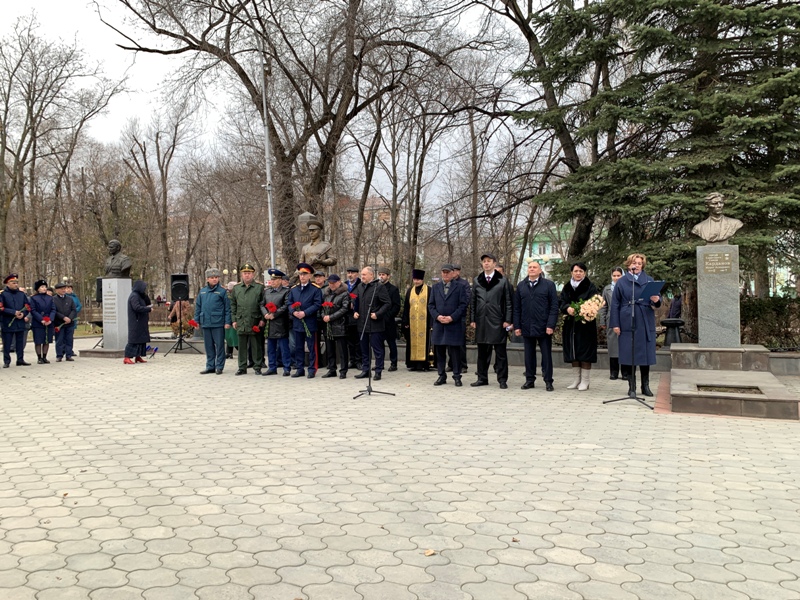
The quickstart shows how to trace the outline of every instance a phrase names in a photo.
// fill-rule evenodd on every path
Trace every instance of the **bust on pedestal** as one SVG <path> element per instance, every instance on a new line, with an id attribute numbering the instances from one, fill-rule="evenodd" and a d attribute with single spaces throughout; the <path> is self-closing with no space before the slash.
<path id="1" fill-rule="evenodd" d="M 105 265 L 105 275 L 102 281 L 103 303 L 103 350 L 123 350 L 127 342 L 127 300 L 131 293 L 132 285 L 130 274 L 132 263 L 130 258 L 121 252 L 122 248 L 121 243 L 115 239 L 109 242 L 108 247 L 109 256 Z"/>

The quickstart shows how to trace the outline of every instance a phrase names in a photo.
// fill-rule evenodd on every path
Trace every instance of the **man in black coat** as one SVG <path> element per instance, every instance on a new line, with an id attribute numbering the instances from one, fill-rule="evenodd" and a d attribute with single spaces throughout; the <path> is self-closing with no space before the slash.
<path id="1" fill-rule="evenodd" d="M 340 379 L 345 379 L 349 364 L 349 356 L 346 332 L 347 317 L 350 312 L 350 298 L 346 286 L 342 283 L 339 275 L 331 274 L 327 279 L 327 284 L 323 296 L 320 327 L 325 339 L 325 346 L 328 372 L 321 377 L 328 378 L 337 376 L 337 357 L 340 366 L 338 375 Z"/>
<path id="2" fill-rule="evenodd" d="M 349 368 L 360 368 L 362 360 L 361 348 L 359 338 L 360 331 L 357 327 L 356 320 L 353 315 L 354 309 L 354 304 L 351 300 L 351 310 L 347 317 L 347 323 L 346 327 L 349 356 Z M 360 268 L 354 266 L 350 266 L 346 268 L 346 280 L 344 283 L 349 294 L 354 294 L 356 289 L 361 282 L 359 275 Z"/>
<path id="3" fill-rule="evenodd" d="M 437 386 L 446 384 L 446 373 L 447 357 L 449 353 L 452 365 L 454 383 L 457 388 L 462 385 L 461 378 L 462 374 L 460 358 L 461 348 L 464 342 L 464 333 L 469 301 L 468 285 L 454 281 L 454 270 L 452 264 L 446 264 L 441 267 L 442 280 L 433 286 L 428 304 L 429 312 L 433 319 L 432 342 L 435 348 L 437 367 L 439 377 L 433 384 Z"/>
<path id="4" fill-rule="evenodd" d="M 390 362 L 389 371 L 396 371 L 398 359 L 397 342 L 397 327 L 396 318 L 401 309 L 401 298 L 399 290 L 395 285 L 390 282 L 391 271 L 386 267 L 382 267 L 378 269 L 378 273 L 381 284 L 385 287 L 388 293 L 390 301 L 390 309 L 387 313 L 385 319 L 385 338 L 389 351 Z"/>
<path id="5" fill-rule="evenodd" d="M 475 278 L 472 290 L 471 303 L 471 326 L 475 331 L 475 339 L 478 349 L 477 372 L 478 380 L 470 385 L 476 387 L 488 385 L 488 371 L 493 350 L 496 355 L 496 372 L 500 389 L 507 389 L 508 363 L 506 345 L 512 321 L 513 290 L 508 282 L 496 269 L 496 257 L 490 253 L 486 253 L 481 256 L 483 272 Z"/>
<path id="6" fill-rule="evenodd" d="M 290 376 L 290 368 L 293 360 L 291 355 L 289 338 L 291 329 L 289 310 L 286 304 L 286 297 L 289 292 L 289 288 L 283 286 L 284 273 L 278 269 L 273 268 L 268 270 L 270 280 L 265 287 L 263 302 L 260 309 L 266 324 L 265 328 L 267 340 L 267 354 L 268 368 L 261 374 L 265 376 L 276 375 L 279 360 L 283 370 L 283 376 Z"/>
<path id="7" fill-rule="evenodd" d="M 361 373 L 354 377 L 358 379 L 367 378 L 371 367 L 370 362 L 370 346 L 375 357 L 375 365 L 374 380 L 380 380 L 384 365 L 384 355 L 383 338 L 385 327 L 385 317 L 390 308 L 390 301 L 386 288 L 375 279 L 375 270 L 369 266 L 365 266 L 361 271 L 361 282 L 355 290 L 356 298 L 354 302 L 356 303 L 354 315 L 357 323 L 357 330 L 360 337 L 360 345 L 362 358 L 361 367 Z"/>
<path id="8" fill-rule="evenodd" d="M 467 324 L 473 320 L 469 313 L 471 309 L 471 298 L 472 290 L 468 280 L 461 277 L 461 273 L 462 267 L 460 263 L 453 263 L 453 283 L 462 285 L 466 288 L 469 303 L 468 308 L 468 313 L 465 316 L 463 324 L 464 332 L 464 339 L 462 343 L 460 352 L 461 374 L 466 373 L 468 369 L 467 356 L 466 333 Z M 449 370 L 453 371 L 453 358 L 451 357 L 448 363 Z"/>
<path id="9" fill-rule="evenodd" d="M 558 320 L 558 296 L 554 283 L 543 276 L 540 264 L 536 261 L 531 261 L 528 265 L 528 277 L 519 282 L 516 290 L 513 311 L 513 319 L 515 334 L 523 337 L 525 356 L 525 381 L 521 389 L 530 389 L 534 387 L 537 366 L 536 355 L 537 342 L 542 356 L 542 375 L 545 381 L 547 391 L 553 391 L 552 336 Z"/>
<path id="10" fill-rule="evenodd" d="M 6 287 L 0 294 L 0 312 L 2 319 L 0 326 L 2 330 L 4 368 L 8 368 L 11 361 L 11 349 L 13 343 L 16 353 L 16 366 L 31 366 L 24 359 L 24 349 L 27 332 L 27 325 L 30 321 L 30 306 L 28 296 L 19 289 L 19 281 L 17 273 L 11 273 L 4 280 Z"/>
<path id="11" fill-rule="evenodd" d="M 67 283 L 60 282 L 55 287 L 55 295 L 53 299 L 56 311 L 55 325 L 58 330 L 56 337 L 56 361 L 61 362 L 62 358 L 66 358 L 66 361 L 72 361 L 74 333 L 74 322 L 77 316 L 77 309 L 71 296 L 66 293 Z"/>

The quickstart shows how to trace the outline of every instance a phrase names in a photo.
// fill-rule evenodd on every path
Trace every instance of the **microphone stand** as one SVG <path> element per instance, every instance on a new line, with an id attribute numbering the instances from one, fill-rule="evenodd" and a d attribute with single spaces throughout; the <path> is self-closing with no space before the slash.
<path id="1" fill-rule="evenodd" d="M 645 398 L 639 397 L 636 392 L 635 336 L 636 332 L 635 307 L 636 307 L 635 286 L 635 279 L 632 275 L 631 280 L 631 298 L 630 302 L 631 310 L 631 362 L 629 376 L 629 385 L 632 390 L 624 397 L 602 401 L 605 404 L 632 399 L 636 401 L 649 409 L 654 410 L 654 406 L 652 406 L 646 402 Z"/>
<path id="2" fill-rule="evenodd" d="M 369 343 L 367 352 L 368 364 L 368 380 L 367 387 L 359 392 L 353 399 L 356 399 L 364 395 L 380 394 L 385 395 L 395 396 L 394 393 L 376 391 L 372 389 L 372 348 L 371 343 Z M 364 325 L 359 337 L 359 345 L 364 337 L 371 313 L 371 309 L 377 291 L 377 287 L 372 294 L 367 312 L 365 314 Z M 370 284 L 365 284 L 365 292 L 367 287 Z M 374 281 L 369 283 L 375 283 Z"/>

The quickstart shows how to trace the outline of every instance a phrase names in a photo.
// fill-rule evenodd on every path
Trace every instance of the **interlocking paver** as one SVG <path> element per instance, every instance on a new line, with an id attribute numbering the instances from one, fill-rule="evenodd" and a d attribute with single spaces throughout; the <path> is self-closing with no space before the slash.
<path id="1" fill-rule="evenodd" d="M 54 365 L 52 384 L 72 390 L 68 398 L 46 393 L 47 401 L 18 402 L 29 393 L 29 380 L 13 369 L 5 373 L 0 410 L 0 599 L 51 600 L 138 598 L 161 600 L 295 598 L 310 600 L 557 598 L 797 598 L 800 592 L 800 462 L 796 457 L 796 423 L 653 414 L 627 402 L 604 407 L 599 400 L 620 395 L 623 385 L 597 375 L 588 394 L 563 389 L 568 371 L 556 371 L 556 392 L 510 390 L 504 395 L 452 388 L 432 390 L 430 374 L 388 373 L 382 383 L 399 395 L 390 402 L 372 396 L 353 401 L 355 382 L 224 376 L 215 380 L 229 392 L 223 401 L 192 393 L 198 356 L 173 354 L 130 369 L 114 360 L 86 359 Z M 510 384 L 522 371 L 512 366 Z"/>

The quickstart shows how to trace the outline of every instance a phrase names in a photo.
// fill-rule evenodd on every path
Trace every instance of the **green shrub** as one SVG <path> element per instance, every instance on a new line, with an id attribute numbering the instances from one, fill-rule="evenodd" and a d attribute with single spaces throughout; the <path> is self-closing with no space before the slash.
<path id="1" fill-rule="evenodd" d="M 741 337 L 743 344 L 757 344 L 772 348 L 783 348 L 794 349 L 800 347 L 800 299 L 784 297 L 757 298 L 745 297 L 740 301 Z"/>

